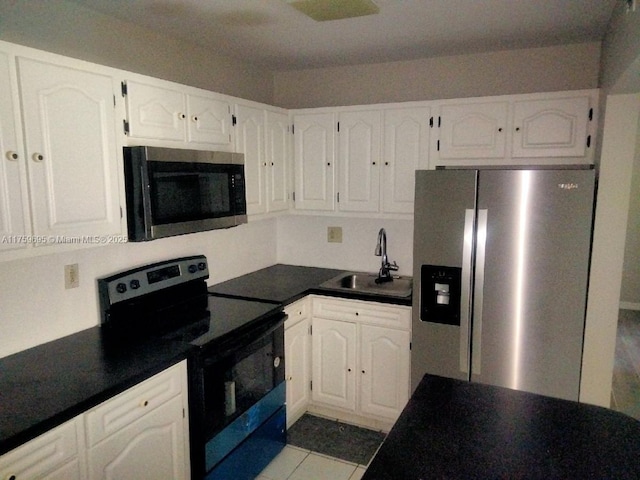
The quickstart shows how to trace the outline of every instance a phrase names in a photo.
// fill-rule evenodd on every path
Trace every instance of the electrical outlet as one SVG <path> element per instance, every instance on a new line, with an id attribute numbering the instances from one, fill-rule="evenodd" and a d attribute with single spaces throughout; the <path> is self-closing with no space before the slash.
<path id="1" fill-rule="evenodd" d="M 342 243 L 342 227 L 328 227 L 327 232 L 327 241 L 330 243 Z"/>
<path id="2" fill-rule="evenodd" d="M 65 289 L 70 289 L 79 287 L 79 269 L 78 264 L 72 264 L 66 265 L 64 267 Z"/>

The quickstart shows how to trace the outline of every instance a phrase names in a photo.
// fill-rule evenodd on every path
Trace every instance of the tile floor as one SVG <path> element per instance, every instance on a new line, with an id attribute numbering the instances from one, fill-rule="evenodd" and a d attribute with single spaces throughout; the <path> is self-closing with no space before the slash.
<path id="1" fill-rule="evenodd" d="M 283 450 L 262 472 L 256 480 L 360 480 L 367 467 L 326 456 L 287 444 Z"/>

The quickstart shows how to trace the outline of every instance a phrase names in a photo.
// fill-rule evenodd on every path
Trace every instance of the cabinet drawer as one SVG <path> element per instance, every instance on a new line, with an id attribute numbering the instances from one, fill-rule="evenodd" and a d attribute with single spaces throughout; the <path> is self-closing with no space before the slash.
<path id="1" fill-rule="evenodd" d="M 345 300 L 326 297 L 315 297 L 313 300 L 313 317 L 319 317 L 329 319 L 381 326 L 405 330 L 409 331 L 411 327 L 411 308 L 406 306 L 392 305 L 374 302 L 354 300 Z"/>
<path id="2" fill-rule="evenodd" d="M 67 463 L 72 472 L 71 478 L 79 478 L 77 474 L 79 468 L 77 458 L 79 446 L 78 434 L 81 433 L 78 417 L 54 429 L 0 457 L 0 478 L 7 479 L 13 476 L 18 479 L 60 478 L 55 476 L 48 477 Z M 64 471 L 69 471 L 66 466 Z"/>
<path id="3" fill-rule="evenodd" d="M 286 307 L 284 310 L 288 317 L 285 323 L 285 330 L 296 324 L 301 320 L 308 317 L 310 313 L 310 302 L 307 297 Z"/>
<path id="4" fill-rule="evenodd" d="M 127 426 L 147 413 L 182 392 L 183 380 L 186 376 L 186 362 L 182 362 L 154 376 L 118 395 L 89 411 L 86 415 L 87 440 L 89 447 L 94 445 L 110 435 Z"/>

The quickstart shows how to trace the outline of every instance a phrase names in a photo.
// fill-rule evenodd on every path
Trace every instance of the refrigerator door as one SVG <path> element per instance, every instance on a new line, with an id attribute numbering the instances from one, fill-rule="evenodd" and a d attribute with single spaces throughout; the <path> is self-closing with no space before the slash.
<path id="1" fill-rule="evenodd" d="M 471 243 L 473 232 L 477 172 L 473 170 L 439 171 L 416 171 L 414 230 L 414 280 L 412 336 L 412 390 L 416 387 L 425 373 L 429 373 L 459 379 L 469 380 L 468 360 L 469 356 L 469 316 Z M 453 301 L 450 297 L 458 288 L 449 288 L 457 275 L 462 296 L 459 303 L 458 318 L 442 318 L 448 314 L 444 302 Z"/>
<path id="2" fill-rule="evenodd" d="M 593 206 L 595 175 L 593 170 L 482 170 L 478 179 L 478 233 L 476 250 L 474 310 L 473 314 L 471 380 L 566 399 L 577 400 L 579 392 Z"/>

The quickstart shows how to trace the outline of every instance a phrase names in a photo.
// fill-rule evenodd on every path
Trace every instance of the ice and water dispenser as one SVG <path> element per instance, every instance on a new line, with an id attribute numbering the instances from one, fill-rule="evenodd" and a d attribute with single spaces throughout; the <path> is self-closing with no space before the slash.
<path id="1" fill-rule="evenodd" d="M 438 323 L 450 325 L 460 325 L 461 268 L 454 267 L 427 265 L 421 265 L 421 284 L 420 293 L 421 297 L 420 306 L 420 320 L 425 322 Z"/>

